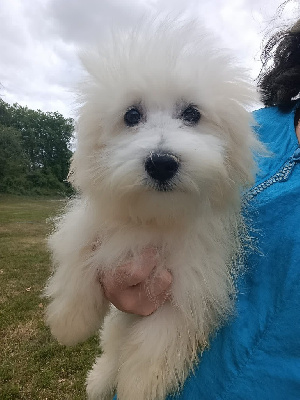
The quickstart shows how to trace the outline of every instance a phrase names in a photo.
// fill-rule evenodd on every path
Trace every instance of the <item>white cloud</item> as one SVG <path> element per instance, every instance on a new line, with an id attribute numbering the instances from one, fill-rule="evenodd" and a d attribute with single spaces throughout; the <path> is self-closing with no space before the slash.
<path id="1" fill-rule="evenodd" d="M 111 24 L 122 26 L 130 25 L 142 14 L 146 11 L 147 7 L 146 3 L 142 1 L 132 0 L 85 0 L 84 2 L 81 0 L 53 0 L 48 3 L 49 18 L 53 21 L 53 28 L 65 41 L 82 45 L 98 42 L 99 39 L 105 32 Z"/>
<path id="2" fill-rule="evenodd" d="M 17 1 L 13 2 L 3 1 L 0 7 L 0 23 L 1 29 L 0 50 L 1 54 L 0 69 L 1 95 L 4 100 L 10 102 L 17 102 L 23 105 L 27 105 L 32 108 L 39 108 L 49 111 L 58 110 L 65 114 L 69 114 L 71 97 L 67 89 L 78 76 L 78 64 L 75 52 L 72 46 L 62 41 L 59 37 L 49 33 L 51 29 L 49 21 L 45 12 L 45 8 L 41 2 L 26 2 Z"/>
<path id="3" fill-rule="evenodd" d="M 282 24 L 283 16 L 274 19 L 276 9 L 284 0 L 184 0 L 113 0 L 37 0 L 33 1 L 13 0 L 1 0 L 0 5 L 0 82 L 2 86 L 0 93 L 5 101 L 18 103 L 47 111 L 58 111 L 67 116 L 72 115 L 73 103 L 73 96 L 70 91 L 81 74 L 76 48 L 94 44 L 106 35 L 111 26 L 129 26 L 151 10 L 163 10 L 169 12 L 184 13 L 199 17 L 219 36 L 226 46 L 232 47 L 237 57 L 243 64 L 251 69 L 253 78 L 259 69 L 260 44 L 267 28 Z M 284 11 L 288 22 L 293 17 L 299 0 L 290 0 Z"/>

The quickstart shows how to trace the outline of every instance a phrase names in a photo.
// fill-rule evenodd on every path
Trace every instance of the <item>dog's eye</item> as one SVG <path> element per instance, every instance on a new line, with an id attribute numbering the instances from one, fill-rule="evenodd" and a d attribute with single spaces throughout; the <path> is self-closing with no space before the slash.
<path id="1" fill-rule="evenodd" d="M 142 117 L 141 113 L 137 108 L 133 107 L 126 111 L 126 112 L 124 116 L 124 120 L 127 126 L 131 127 L 137 125 L 140 121 Z"/>
<path id="2" fill-rule="evenodd" d="M 199 110 L 192 105 L 189 105 L 181 114 L 180 118 L 188 125 L 196 125 L 199 121 L 201 117 Z"/>

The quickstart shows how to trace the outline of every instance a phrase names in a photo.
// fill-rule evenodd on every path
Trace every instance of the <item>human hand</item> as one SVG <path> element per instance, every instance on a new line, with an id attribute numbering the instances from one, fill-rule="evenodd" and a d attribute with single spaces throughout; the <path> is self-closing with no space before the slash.
<path id="1" fill-rule="evenodd" d="M 172 282 L 172 274 L 167 270 L 163 270 L 155 275 L 155 271 L 157 264 L 157 252 L 153 249 L 146 249 L 143 253 L 138 261 L 138 267 L 136 262 L 131 261 L 121 266 L 115 271 L 104 271 L 100 277 L 100 281 L 107 299 L 116 307 L 122 311 L 143 316 L 148 316 L 158 309 L 166 300 L 170 298 L 170 289 Z"/>

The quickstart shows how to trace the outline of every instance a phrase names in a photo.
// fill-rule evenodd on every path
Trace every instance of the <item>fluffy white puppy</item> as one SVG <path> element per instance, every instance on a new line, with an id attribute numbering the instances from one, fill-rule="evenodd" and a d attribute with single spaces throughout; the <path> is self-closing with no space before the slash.
<path id="1" fill-rule="evenodd" d="M 251 129 L 251 117 L 245 109 L 253 100 L 254 91 L 245 79 L 243 71 L 234 66 L 227 53 L 218 49 L 215 40 L 196 22 L 186 23 L 171 19 L 151 21 L 130 32 L 117 34 L 97 52 L 86 54 L 82 59 L 89 76 L 81 88 L 82 100 L 79 116 L 77 149 L 72 164 L 72 179 L 81 196 L 70 203 L 69 211 L 61 218 L 50 242 L 56 271 L 49 281 L 45 294 L 52 299 L 47 311 L 47 320 L 54 335 L 62 343 L 70 345 L 86 339 L 104 324 L 101 336 L 102 356 L 98 358 L 86 381 L 89 399 L 110 400 L 116 391 L 120 400 L 163 400 L 167 394 L 180 388 L 197 359 L 199 352 L 205 348 L 211 335 L 233 308 L 234 294 L 235 261 L 240 250 L 241 206 L 240 194 L 242 188 L 252 183 L 254 166 L 252 151 L 258 143 Z M 98 277 L 101 271 L 114 269 L 130 260 L 138 266 L 140 254 L 147 248 L 156 248 L 157 273 L 166 267 L 173 275 L 172 298 L 148 318 L 126 314 L 112 308 L 104 297 Z"/>

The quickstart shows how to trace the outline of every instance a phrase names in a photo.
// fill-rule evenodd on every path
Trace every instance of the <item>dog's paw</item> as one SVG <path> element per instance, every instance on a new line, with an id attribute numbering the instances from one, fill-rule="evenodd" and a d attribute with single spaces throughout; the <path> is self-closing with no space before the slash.
<path id="1" fill-rule="evenodd" d="M 142 364 L 138 362 L 135 366 L 122 365 L 118 377 L 118 383 L 117 388 L 118 400 L 164 400 L 169 392 L 172 391 L 172 380 L 164 360 L 163 364 Z"/>
<path id="2" fill-rule="evenodd" d="M 97 358 L 95 363 L 92 369 L 88 374 L 86 382 L 87 395 L 89 400 L 112 400 L 115 390 L 117 369 L 113 359 L 111 358 L 109 359 L 104 353 L 101 357 Z"/>
<path id="3" fill-rule="evenodd" d="M 85 340 L 99 329 L 104 318 L 100 319 L 101 313 L 91 309 L 86 311 L 81 302 L 65 302 L 59 299 L 54 299 L 48 306 L 46 312 L 46 323 L 50 326 L 51 332 L 57 339 L 60 343 L 69 346 L 74 345 Z"/>

